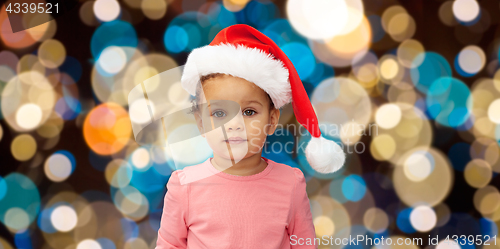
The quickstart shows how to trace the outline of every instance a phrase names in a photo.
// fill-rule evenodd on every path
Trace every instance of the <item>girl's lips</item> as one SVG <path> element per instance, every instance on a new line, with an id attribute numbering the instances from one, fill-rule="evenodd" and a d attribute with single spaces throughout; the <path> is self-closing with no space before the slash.
<path id="1" fill-rule="evenodd" d="M 226 143 L 233 144 L 238 144 L 246 142 L 248 140 L 225 140 Z"/>
<path id="2" fill-rule="evenodd" d="M 239 137 L 237 138 L 229 138 L 228 140 L 224 140 L 224 142 L 231 144 L 238 144 L 243 143 L 247 141 L 247 139 L 243 139 Z"/>

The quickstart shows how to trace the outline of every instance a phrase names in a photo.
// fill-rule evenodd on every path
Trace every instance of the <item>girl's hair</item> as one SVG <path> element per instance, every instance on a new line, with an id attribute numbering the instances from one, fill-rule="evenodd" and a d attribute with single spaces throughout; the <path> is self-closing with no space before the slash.
<path id="1" fill-rule="evenodd" d="M 226 74 L 220 73 L 210 73 L 212 74 L 208 74 L 201 77 L 199 83 L 197 84 L 195 96 L 194 97 L 190 96 L 192 97 L 191 103 L 192 101 L 192 106 L 189 112 L 191 114 L 195 113 L 199 111 L 198 105 L 200 100 L 202 85 L 205 81 L 225 75 Z M 268 97 L 270 103 L 269 108 L 271 110 L 275 109 L 274 103 L 273 102 L 270 96 L 266 93 Z"/>

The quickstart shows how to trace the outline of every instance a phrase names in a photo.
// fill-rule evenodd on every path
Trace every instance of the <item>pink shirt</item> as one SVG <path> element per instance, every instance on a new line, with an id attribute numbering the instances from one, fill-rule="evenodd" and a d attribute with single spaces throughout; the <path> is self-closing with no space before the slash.
<path id="1" fill-rule="evenodd" d="M 316 237 L 310 209 L 310 205 L 306 190 L 306 181 L 301 170 L 287 165 L 278 163 L 266 158 L 262 158 L 269 164 L 263 172 L 248 176 L 239 176 L 227 174 L 214 168 L 209 158 L 205 162 L 179 170 L 173 172 L 167 184 L 167 192 L 164 199 L 164 206 L 157 241 L 156 249 L 185 248 L 197 249 L 206 248 L 212 249 L 237 248 L 254 249 L 315 248 L 319 245 L 306 245 L 306 238 L 313 242 Z M 208 172 L 212 175 L 194 181 L 187 179 L 201 172 Z"/>

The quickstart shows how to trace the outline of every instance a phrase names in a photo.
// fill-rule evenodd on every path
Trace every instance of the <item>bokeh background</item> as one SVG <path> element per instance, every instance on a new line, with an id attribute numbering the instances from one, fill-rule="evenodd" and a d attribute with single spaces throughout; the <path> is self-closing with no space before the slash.
<path id="1" fill-rule="evenodd" d="M 500 223 L 500 110 L 499 31 L 500 3 L 496 0 L 410 0 L 289 0 L 263 1 L 232 0 L 216 1 L 194 0 L 100 0 L 82 1 L 68 13 L 43 25 L 15 33 L 11 31 L 3 4 L 0 14 L 0 248 L 112 249 L 117 248 L 154 248 L 166 190 L 165 186 L 174 167 L 170 157 L 156 148 L 135 143 L 130 118 L 141 121 L 141 117 L 130 116 L 127 95 L 134 86 L 155 75 L 184 64 L 188 54 L 194 48 L 208 44 L 218 31 L 233 24 L 242 23 L 253 26 L 273 39 L 290 58 L 296 67 L 322 124 L 322 132 L 349 150 L 347 163 L 340 171 L 330 174 L 318 174 L 308 165 L 300 146 L 308 141 L 309 135 L 287 127 L 298 127 L 290 105 L 283 108 L 280 122 L 284 128 L 268 140 L 272 144 L 293 143 L 292 153 L 264 153 L 264 157 L 302 169 L 305 175 L 317 235 L 339 237 L 366 235 L 372 238 L 423 238 L 423 245 L 405 245 L 409 248 L 474 248 L 482 245 L 448 245 L 444 243 L 429 246 L 428 237 L 443 239 L 448 235 L 497 236 Z M 173 87 L 164 97 L 173 101 L 182 88 Z M 500 241 L 492 240 L 487 248 L 500 248 Z M 210 152 L 199 150 L 191 153 L 209 156 Z M 362 244 L 348 247 L 372 248 Z M 184 164 L 194 163 L 187 158 Z"/>

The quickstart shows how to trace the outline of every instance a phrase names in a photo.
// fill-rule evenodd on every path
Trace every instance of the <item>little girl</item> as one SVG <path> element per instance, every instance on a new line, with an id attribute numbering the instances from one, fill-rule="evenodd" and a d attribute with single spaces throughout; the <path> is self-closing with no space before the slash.
<path id="1" fill-rule="evenodd" d="M 179 248 L 207 248 L 211 249 L 230 248 L 280 249 L 285 248 L 317 248 L 318 244 L 312 219 L 304 175 L 301 170 L 262 157 L 262 150 L 267 136 L 273 134 L 279 121 L 280 109 L 283 105 L 292 102 L 297 120 L 310 132 L 311 138 L 305 151 L 309 164 L 320 173 L 334 172 L 343 165 L 345 158 L 343 150 L 335 143 L 322 137 L 314 111 L 295 69 L 290 61 L 273 41 L 257 30 L 247 25 L 239 24 L 226 28 L 219 32 L 210 45 L 193 50 L 186 63 L 181 81 L 182 85 L 195 99 L 193 110 L 199 129 L 213 150 L 213 156 L 202 163 L 172 172 L 167 187 L 156 249 Z M 186 180 L 195 172 L 211 172 L 210 176 L 199 178 L 195 182 Z M 228 109 L 238 110 L 236 116 Z M 223 124 L 216 130 L 215 123 Z"/>

